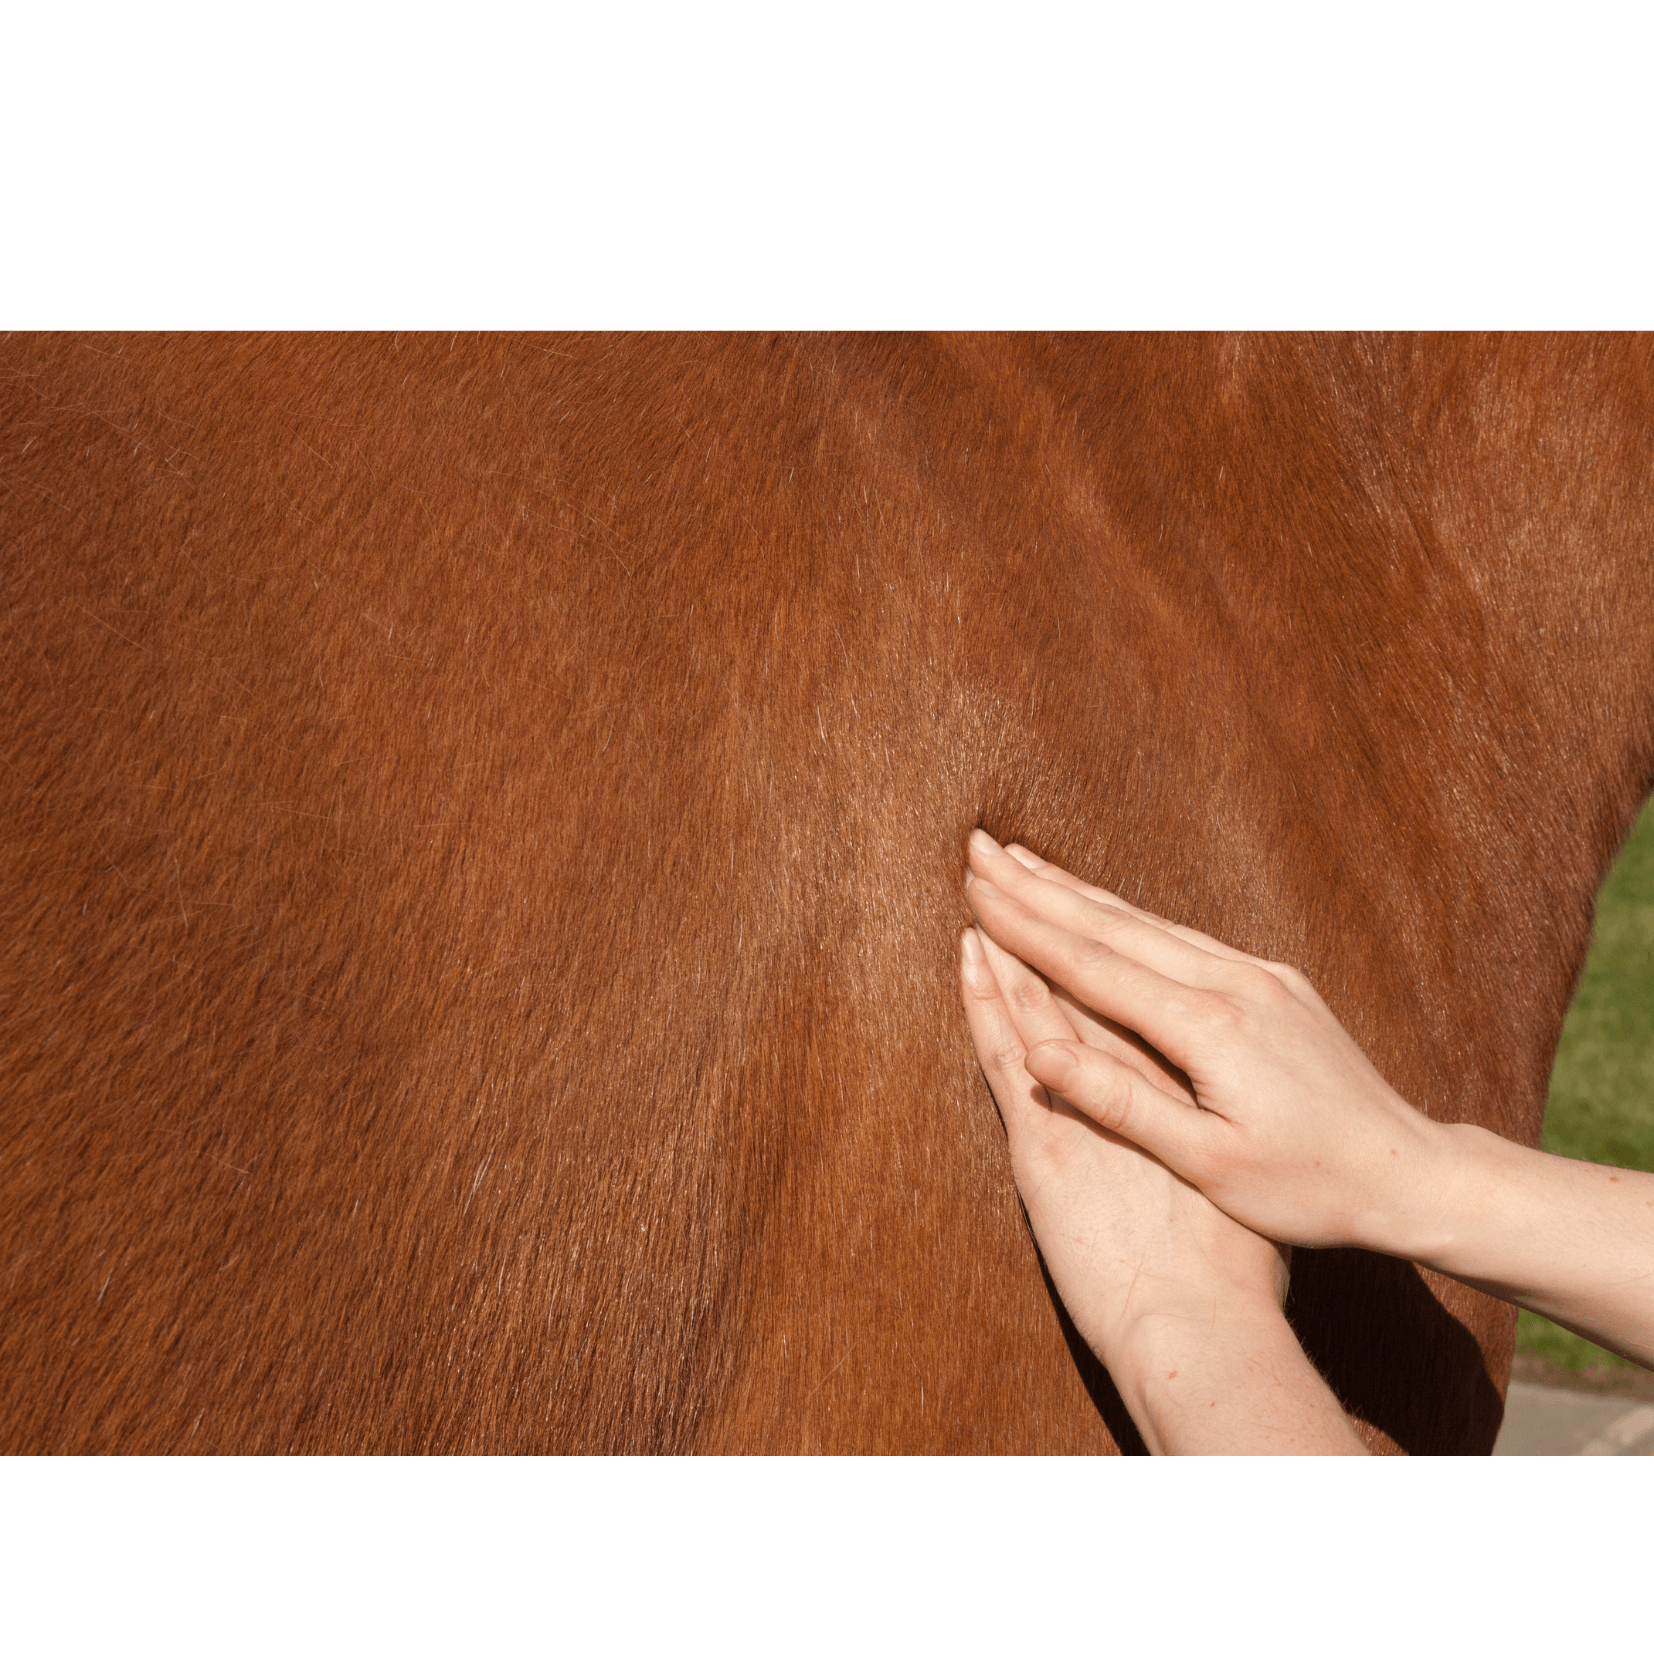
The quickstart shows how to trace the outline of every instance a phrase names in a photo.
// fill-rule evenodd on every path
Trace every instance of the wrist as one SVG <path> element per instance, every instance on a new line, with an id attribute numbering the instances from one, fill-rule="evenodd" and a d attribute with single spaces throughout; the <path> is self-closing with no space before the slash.
<path id="1" fill-rule="evenodd" d="M 1173 1382 L 1188 1383 L 1229 1362 L 1233 1352 L 1276 1342 L 1281 1332 L 1293 1337 L 1279 1302 L 1264 1291 L 1190 1292 L 1163 1296 L 1117 1325 L 1107 1347 L 1097 1351 L 1134 1419 L 1143 1427 L 1143 1410 Z"/>
<path id="2" fill-rule="evenodd" d="M 1255 1335 L 1260 1328 L 1283 1324 L 1292 1249 L 1243 1232 L 1244 1244 L 1219 1258 L 1206 1257 L 1204 1269 L 1169 1273 L 1142 1265 L 1112 1315 L 1096 1318 L 1090 1327 L 1080 1326 L 1094 1352 L 1119 1382 L 1120 1374 L 1132 1375 L 1181 1343 L 1195 1349 L 1203 1338 Z"/>
<path id="3" fill-rule="evenodd" d="M 1552 1261 L 1568 1251 L 1588 1214 L 1579 1204 L 1558 1198 L 1574 1164 L 1525 1148 L 1479 1126 L 1463 1123 L 1441 1127 L 1443 1145 L 1429 1177 L 1421 1185 L 1421 1197 L 1410 1232 L 1398 1237 L 1406 1248 L 1397 1254 L 1501 1297 L 1527 1301 L 1514 1286 L 1528 1278 L 1552 1273 Z"/>
<path id="4" fill-rule="evenodd" d="M 1489 1135 L 1473 1127 L 1436 1122 L 1419 1115 L 1399 1141 L 1388 1144 L 1387 1163 L 1380 1162 L 1365 1191 L 1366 1198 L 1351 1215 L 1350 1245 L 1369 1251 L 1429 1264 L 1450 1247 L 1462 1217 L 1467 1162 L 1478 1151 L 1465 1134 Z"/>
<path id="5" fill-rule="evenodd" d="M 1228 1295 L 1199 1315 L 1161 1306 L 1136 1318 L 1108 1364 L 1123 1401 L 1152 1453 L 1345 1453 L 1365 1451 L 1357 1434 L 1302 1350 L 1279 1305 L 1268 1294 Z"/>

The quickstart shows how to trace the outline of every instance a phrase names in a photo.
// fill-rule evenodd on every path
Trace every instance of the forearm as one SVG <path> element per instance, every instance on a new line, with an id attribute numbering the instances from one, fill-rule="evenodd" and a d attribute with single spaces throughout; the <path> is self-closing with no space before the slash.
<path id="1" fill-rule="evenodd" d="M 1282 1313 L 1272 1304 L 1239 1304 L 1217 1301 L 1206 1312 L 1160 1312 L 1140 1318 L 1120 1347 L 1103 1356 L 1123 1400 L 1151 1452 L 1177 1454 L 1358 1454 L 1366 1451 L 1347 1416 L 1303 1352 Z"/>
<path id="2" fill-rule="evenodd" d="M 1428 1164 L 1420 1168 L 1418 1187 L 1424 1199 L 1393 1232 L 1376 1235 L 1374 1248 L 1414 1260 L 1502 1299 L 1537 1312 L 1642 1365 L 1654 1367 L 1654 1175 L 1567 1159 L 1520 1147 L 1476 1126 L 1443 1126 Z"/>

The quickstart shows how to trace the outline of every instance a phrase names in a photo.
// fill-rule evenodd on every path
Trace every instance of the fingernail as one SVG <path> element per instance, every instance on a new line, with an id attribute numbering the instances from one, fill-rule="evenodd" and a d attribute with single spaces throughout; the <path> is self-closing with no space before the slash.
<path id="1" fill-rule="evenodd" d="M 986 956 L 979 937 L 974 927 L 966 929 L 962 934 L 961 944 L 964 961 L 970 967 L 980 967 L 986 963 Z"/>
<path id="2" fill-rule="evenodd" d="M 992 851 L 997 851 L 999 847 L 994 839 L 981 828 L 975 828 L 970 835 L 971 843 L 977 848 Z"/>
<path id="3" fill-rule="evenodd" d="M 967 867 L 964 876 L 964 882 L 967 887 L 974 882 L 976 877 L 973 871 Z"/>
<path id="4" fill-rule="evenodd" d="M 1062 1044 L 1048 1042 L 1031 1047 L 1024 1057 L 1025 1067 L 1031 1076 L 1050 1090 L 1065 1093 L 1073 1083 L 1079 1066 L 1069 1051 Z"/>

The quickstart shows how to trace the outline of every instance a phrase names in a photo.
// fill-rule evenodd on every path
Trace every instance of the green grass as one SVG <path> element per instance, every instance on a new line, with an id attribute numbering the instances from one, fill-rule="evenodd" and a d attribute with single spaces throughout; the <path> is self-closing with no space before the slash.
<path id="1" fill-rule="evenodd" d="M 1583 977 L 1565 1021 L 1551 1080 L 1543 1140 L 1545 1150 L 1575 1158 L 1654 1171 L 1654 804 L 1643 811 L 1626 846 L 1599 893 L 1592 944 Z M 1526 1310 L 1519 1317 L 1518 1348 L 1566 1367 L 1626 1367 L 1632 1364 Z"/>

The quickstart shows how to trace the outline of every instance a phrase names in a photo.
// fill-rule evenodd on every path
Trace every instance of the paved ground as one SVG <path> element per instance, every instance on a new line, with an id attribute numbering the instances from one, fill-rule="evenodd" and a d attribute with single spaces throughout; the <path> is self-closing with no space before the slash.
<path id="1" fill-rule="evenodd" d="M 1494 1453 L 1498 1456 L 1567 1455 L 1654 1455 L 1654 1403 L 1632 1397 L 1591 1395 L 1513 1380 L 1509 1387 L 1505 1419 Z"/>

